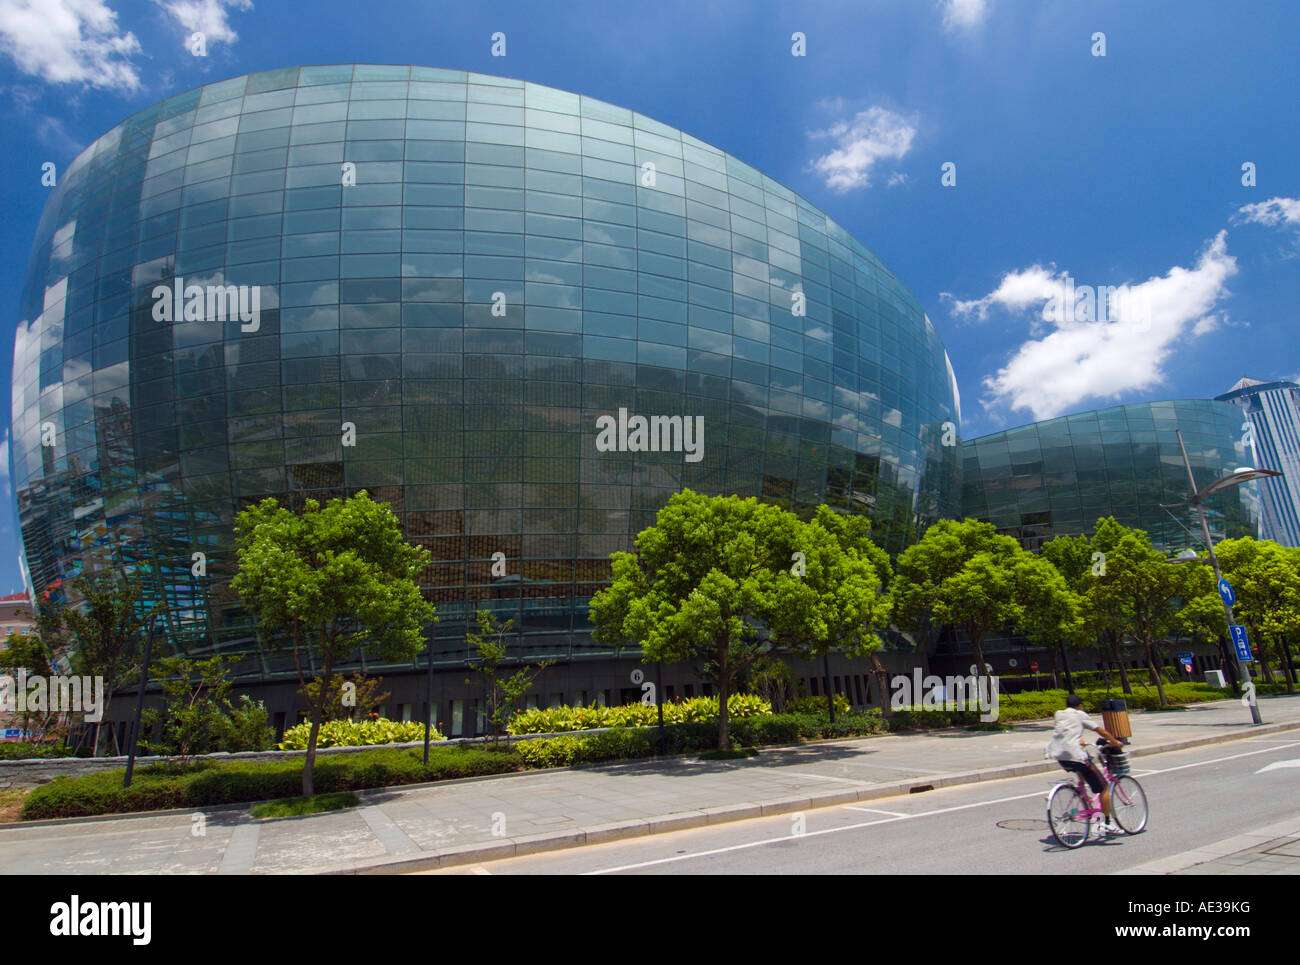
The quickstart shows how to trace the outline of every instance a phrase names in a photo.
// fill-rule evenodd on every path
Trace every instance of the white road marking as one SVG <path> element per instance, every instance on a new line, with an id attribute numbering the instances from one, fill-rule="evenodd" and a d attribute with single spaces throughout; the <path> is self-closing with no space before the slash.
<path id="1" fill-rule="evenodd" d="M 835 776 L 818 774 L 805 772 L 791 772 L 794 777 L 818 779 L 854 784 L 861 786 L 865 786 L 871 784 L 872 782 Z"/>
<path id="2" fill-rule="evenodd" d="M 888 817 L 841 827 L 811 831 L 717 848 L 704 851 L 584 872 L 583 875 L 607 874 L 744 850 L 782 842 L 856 830 L 879 825 L 956 812 L 973 808 L 1034 798 L 1043 798 L 1047 792 L 1042 789 L 1028 793 L 987 801 L 976 802 L 912 814 Z M 1205 766 L 1276 751 L 1288 746 L 1300 746 L 1300 741 L 1294 741 L 1281 747 L 1263 748 L 1211 760 L 1150 771 L 1149 775 L 1170 773 L 1194 767 Z"/>
<path id="3" fill-rule="evenodd" d="M 906 817 L 907 815 L 901 812 L 888 811 L 880 809 L 845 805 L 845 809 L 873 813 L 877 813 L 897 817 Z"/>
<path id="4" fill-rule="evenodd" d="M 1254 773 L 1259 774 L 1269 771 L 1279 769 L 1300 767 L 1300 759 L 1293 759 L 1291 760 L 1272 762 Z"/>

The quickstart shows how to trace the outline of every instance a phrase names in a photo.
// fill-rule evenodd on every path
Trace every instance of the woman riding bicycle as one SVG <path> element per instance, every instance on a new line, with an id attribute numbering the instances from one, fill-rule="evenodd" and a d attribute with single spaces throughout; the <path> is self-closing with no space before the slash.
<path id="1" fill-rule="evenodd" d="M 1072 692 L 1066 699 L 1067 708 L 1055 712 L 1054 731 L 1044 756 L 1057 761 L 1063 769 L 1081 775 L 1092 792 L 1100 795 L 1100 803 L 1105 819 L 1100 829 L 1106 833 L 1120 833 L 1120 828 L 1113 823 L 1111 815 L 1111 798 L 1109 786 L 1088 755 L 1082 737 L 1084 729 L 1092 730 L 1110 742 L 1110 746 L 1117 747 L 1122 746 L 1120 742 L 1082 710 L 1083 698 Z"/>

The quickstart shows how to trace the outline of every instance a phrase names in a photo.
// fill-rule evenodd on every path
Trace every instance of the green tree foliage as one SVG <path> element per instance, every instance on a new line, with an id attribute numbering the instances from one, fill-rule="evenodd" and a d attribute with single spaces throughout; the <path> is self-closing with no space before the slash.
<path id="1" fill-rule="evenodd" d="M 16 676 L 19 670 L 24 670 L 29 674 L 48 678 L 52 673 L 51 654 L 39 632 L 34 631 L 26 634 L 12 632 L 7 636 L 4 647 L 0 651 L 0 673 Z M 36 740 L 44 739 L 58 716 L 56 712 L 36 710 L 26 704 L 19 716 L 19 725 L 24 732 L 35 735 Z"/>
<path id="2" fill-rule="evenodd" d="M 784 509 L 735 496 L 708 497 L 686 490 L 672 497 L 652 525 L 637 536 L 634 553 L 612 554 L 613 583 L 594 597 L 589 611 L 598 641 L 639 643 L 647 661 L 701 663 L 719 690 L 718 748 L 729 748 L 728 700 L 738 675 L 763 655 L 786 653 L 807 657 L 833 648 L 856 654 L 880 645 L 874 631 L 887 619 L 888 604 L 878 591 L 882 581 L 866 553 L 846 548 L 818 519 L 806 524 Z"/>
<path id="3" fill-rule="evenodd" d="M 1006 627 L 1041 636 L 1057 627 L 1064 632 L 1075 625 L 1077 604 L 1065 583 L 1046 560 L 1037 560 L 1010 537 L 997 534 L 991 524 L 969 519 L 958 521 L 945 520 L 931 526 L 918 543 L 899 554 L 892 591 L 895 618 L 901 626 L 919 635 L 927 635 L 932 627 L 949 625 L 965 632 L 973 648 L 978 677 L 986 673 L 982 643 L 990 632 Z"/>
<path id="4" fill-rule="evenodd" d="M 477 663 L 470 663 L 470 669 L 482 675 L 484 684 L 486 720 L 491 725 L 494 745 L 505 733 L 507 748 L 509 744 L 508 722 L 519 708 L 518 703 L 526 694 L 536 676 L 555 661 L 545 661 L 533 667 L 524 666 L 509 678 L 501 677 L 501 669 L 507 654 L 506 638 L 513 629 L 513 620 L 499 622 L 489 609 L 479 609 L 476 614 L 478 633 L 467 633 L 467 641 L 477 652 Z"/>
<path id="5" fill-rule="evenodd" d="M 1082 598 L 1072 589 L 1067 580 L 1047 556 L 1026 553 L 1015 565 L 1014 581 L 1020 589 L 1024 610 L 1019 623 L 1019 631 L 1034 645 L 1046 649 L 1051 655 L 1055 666 L 1061 643 L 1079 640 L 1084 622 Z"/>
<path id="6" fill-rule="evenodd" d="M 318 674 L 299 688 L 299 693 L 309 705 L 321 706 L 325 722 L 336 720 L 358 720 L 367 718 L 380 707 L 391 693 L 379 691 L 383 677 L 369 677 L 361 672 L 354 672 L 350 680 L 340 673 L 332 674 L 327 681 Z"/>
<path id="7" fill-rule="evenodd" d="M 114 693 L 123 686 L 139 684 L 142 666 L 142 651 L 148 617 L 157 609 L 146 604 L 139 580 L 133 576 L 104 573 L 95 573 L 79 577 L 72 582 L 72 598 L 80 602 L 60 608 L 60 619 L 72 657 L 73 674 L 104 678 L 104 714 L 106 718 Z M 103 723 L 96 725 L 95 754 L 100 754 Z"/>
<path id="8" fill-rule="evenodd" d="M 1125 612 L 1119 598 L 1105 593 L 1102 588 L 1106 585 L 1108 555 L 1129 530 L 1111 517 L 1103 517 L 1096 522 L 1092 536 L 1058 537 L 1043 545 L 1041 555 L 1055 565 L 1070 588 L 1080 599 L 1080 618 L 1073 641 L 1081 646 L 1091 646 L 1100 642 L 1118 668 L 1123 692 L 1129 695 L 1133 693 L 1124 653 L 1127 628 Z"/>
<path id="9" fill-rule="evenodd" d="M 1157 648 L 1163 639 L 1178 632 L 1180 628 L 1179 614 L 1184 601 L 1196 594 L 1198 577 L 1189 572 L 1190 566 L 1172 566 L 1164 556 L 1153 548 L 1145 531 L 1123 527 L 1111 519 L 1099 521 L 1096 542 L 1106 524 L 1105 574 L 1095 577 L 1095 584 L 1088 594 L 1088 604 L 1113 617 L 1144 650 L 1150 674 L 1156 685 L 1162 707 L 1167 703 L 1162 676 L 1158 667 Z"/>
<path id="10" fill-rule="evenodd" d="M 1268 656 L 1268 641 L 1272 641 L 1275 653 L 1279 660 L 1288 693 L 1295 690 L 1295 670 L 1288 642 L 1300 635 L 1300 551 L 1283 547 L 1273 541 L 1259 541 L 1244 538 L 1223 541 L 1214 548 L 1224 576 L 1233 585 L 1236 595 L 1234 617 L 1247 631 L 1253 642 L 1267 682 L 1274 682 Z"/>
<path id="11" fill-rule="evenodd" d="M 876 580 L 876 594 L 872 596 L 856 593 L 850 596 L 848 605 L 832 610 L 840 624 L 829 647 L 855 654 L 865 653 L 871 661 L 877 688 L 878 705 L 885 716 L 892 716 L 892 706 L 889 697 L 888 674 L 878 655 L 882 645 L 876 631 L 888 623 L 893 604 L 885 594 L 893 578 L 893 569 L 888 553 L 870 540 L 871 521 L 867 516 L 842 514 L 823 504 L 817 507 L 810 525 L 823 531 L 838 543 L 838 551 L 831 551 L 828 566 L 821 568 L 813 585 L 823 587 L 845 576 L 839 571 L 846 566 L 854 571 L 856 579 Z M 862 563 L 870 564 L 870 573 L 863 569 Z"/>
<path id="12" fill-rule="evenodd" d="M 404 542 L 397 517 L 387 504 L 373 502 L 364 490 L 347 499 L 335 499 L 324 505 L 307 499 L 299 516 L 269 498 L 242 511 L 236 521 L 239 571 L 231 584 L 265 632 L 290 638 L 302 686 L 307 682 L 301 656 L 305 650 L 322 680 L 329 680 L 336 666 L 361 652 L 382 661 L 409 660 L 425 648 L 425 627 L 436 618 L 434 606 L 422 597 L 415 578 L 431 559 L 428 550 Z M 327 687 L 321 687 L 308 708 L 311 729 L 303 771 L 303 794 L 310 797 L 319 729 L 326 716 Z"/>
<path id="13" fill-rule="evenodd" d="M 142 716 L 142 733 L 162 730 L 158 741 L 142 741 L 149 753 L 186 758 L 205 753 L 265 750 L 271 742 L 271 730 L 267 723 L 267 711 L 260 702 L 253 702 L 245 695 L 238 706 L 229 699 L 232 682 L 227 661 L 238 658 L 217 655 L 201 661 L 177 656 L 160 659 L 151 671 L 150 678 L 160 682 L 164 695 L 164 709 L 148 709 Z"/>

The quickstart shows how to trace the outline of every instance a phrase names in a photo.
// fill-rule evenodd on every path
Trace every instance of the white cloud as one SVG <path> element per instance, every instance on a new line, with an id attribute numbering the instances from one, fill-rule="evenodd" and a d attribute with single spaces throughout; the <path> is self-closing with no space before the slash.
<path id="1" fill-rule="evenodd" d="M 139 73 L 130 58 L 142 50 L 135 34 L 119 32 L 116 13 L 100 0 L 0 0 L 0 51 L 12 58 L 19 70 L 54 84 L 80 83 L 103 89 L 133 92 L 141 87 Z"/>
<path id="2" fill-rule="evenodd" d="M 899 185 L 905 185 L 908 181 L 908 176 L 906 173 L 894 171 L 890 175 L 887 182 L 887 186 L 891 187 Z"/>
<path id="3" fill-rule="evenodd" d="M 239 37 L 228 21 L 228 11 L 233 10 L 247 10 L 253 7 L 251 0 L 153 0 L 186 30 L 187 37 L 197 32 L 203 34 L 206 42 L 235 43 Z"/>
<path id="4" fill-rule="evenodd" d="M 943 23 L 945 28 L 954 31 L 974 29 L 982 24 L 987 17 L 990 7 L 988 0 L 940 0 L 943 11 Z"/>
<path id="5" fill-rule="evenodd" d="M 1240 208 L 1235 219 L 1239 222 L 1260 224 L 1269 227 L 1278 227 L 1284 225 L 1300 225 L 1300 199 L 1275 197 L 1267 201 L 1245 205 Z"/>
<path id="6" fill-rule="evenodd" d="M 1044 321 L 1042 312 L 1036 314 L 1034 329 L 1051 328 L 1046 334 L 1024 341 L 997 373 L 984 379 L 987 404 L 1030 410 L 1035 419 L 1055 418 L 1087 399 L 1113 400 L 1131 392 L 1149 390 L 1165 381 L 1164 363 L 1182 342 L 1211 330 L 1220 322 L 1213 314 L 1217 304 L 1228 294 L 1227 281 L 1237 271 L 1235 259 L 1226 252 L 1226 232 L 1221 231 L 1203 250 L 1194 268 L 1172 267 L 1165 274 L 1128 287 L 1134 302 L 1146 307 L 1143 319 L 1121 318 L 1111 321 Z M 1066 276 L 1036 266 L 1004 277 L 998 289 L 983 298 L 956 304 L 967 313 L 982 313 L 995 303 L 1016 313 L 1058 296 Z"/>
<path id="7" fill-rule="evenodd" d="M 1020 312 L 1034 304 L 1042 304 L 1054 297 L 1062 296 L 1066 289 L 1065 273 L 1056 274 L 1047 268 L 1036 264 L 1026 269 L 1005 273 L 996 289 L 981 298 L 972 300 L 957 300 L 948 292 L 939 293 L 941 298 L 952 299 L 954 312 L 968 317 L 974 315 L 981 321 L 986 319 L 990 308 L 996 305 L 1013 312 Z"/>
<path id="8" fill-rule="evenodd" d="M 900 159 L 910 151 L 917 130 L 914 120 L 879 106 L 857 113 L 851 121 L 841 121 L 824 130 L 811 132 L 813 138 L 828 138 L 835 144 L 834 149 L 810 162 L 810 170 L 820 175 L 828 187 L 840 191 L 869 186 L 871 170 L 877 162 L 886 159 Z"/>
<path id="9" fill-rule="evenodd" d="M 36 124 L 35 136 L 40 143 L 51 150 L 68 157 L 75 157 L 80 154 L 85 145 L 67 131 L 63 123 L 57 118 L 45 116 Z"/>

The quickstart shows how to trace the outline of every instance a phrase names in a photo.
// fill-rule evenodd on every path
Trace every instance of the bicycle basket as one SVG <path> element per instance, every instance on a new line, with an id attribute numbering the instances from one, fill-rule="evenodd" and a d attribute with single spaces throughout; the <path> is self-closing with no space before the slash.
<path id="1" fill-rule="evenodd" d="M 1130 762 L 1128 753 L 1124 749 L 1110 748 L 1103 748 L 1107 766 L 1112 775 L 1117 777 L 1130 773 Z"/>

